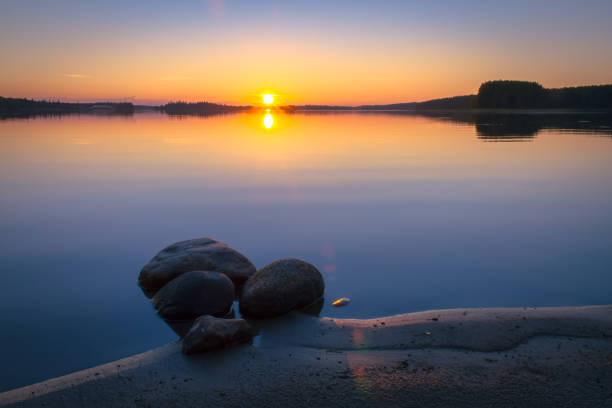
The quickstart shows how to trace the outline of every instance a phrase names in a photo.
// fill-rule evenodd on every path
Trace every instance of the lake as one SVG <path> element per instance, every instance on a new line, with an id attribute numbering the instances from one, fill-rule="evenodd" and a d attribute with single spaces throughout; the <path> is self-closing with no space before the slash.
<path id="1" fill-rule="evenodd" d="M 612 120 L 605 114 L 550 113 L 414 114 L 375 112 L 248 113 L 207 117 L 172 117 L 151 112 L 127 116 L 73 116 L 0 120 L 0 326 L 0 392 L 141 352 L 177 339 L 176 335 L 157 315 L 136 284 L 140 268 L 162 248 L 176 241 L 206 236 L 221 240 L 246 255 L 259 268 L 282 257 L 298 257 L 318 266 L 326 281 L 325 304 L 321 315 L 339 317 L 373 317 L 438 308 L 612 304 Z M 334 309 L 329 303 L 340 297 L 351 297 L 350 305 Z"/>

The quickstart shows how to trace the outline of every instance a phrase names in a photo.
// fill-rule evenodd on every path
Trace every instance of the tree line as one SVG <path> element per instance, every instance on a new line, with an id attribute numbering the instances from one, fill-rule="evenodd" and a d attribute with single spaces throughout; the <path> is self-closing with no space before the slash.
<path id="1" fill-rule="evenodd" d="M 98 103 L 72 103 L 56 101 L 38 101 L 30 99 L 20 98 L 8 98 L 0 97 L 0 116 L 5 117 L 19 117 L 37 115 L 58 115 L 74 113 L 99 113 L 122 114 L 132 114 L 134 111 L 134 105 L 130 103 L 96 102 Z"/>
<path id="2" fill-rule="evenodd" d="M 225 113 L 241 111 L 250 109 L 250 106 L 234 106 L 221 104 L 217 104 L 209 102 L 201 102 L 189 103 L 180 101 L 178 102 L 173 102 L 160 106 L 159 110 L 171 115 L 207 115 Z"/>
<path id="3" fill-rule="evenodd" d="M 612 85 L 600 85 L 547 89 L 537 82 L 502 80 L 497 80 L 482 83 L 477 95 L 467 95 L 444 98 L 415 103 L 403 103 L 382 105 L 340 106 L 319 105 L 289 106 L 280 107 L 286 111 L 305 110 L 373 110 L 400 111 L 496 109 L 592 109 L 608 110 L 612 109 Z M 0 117 L 9 117 L 39 115 L 57 115 L 69 113 L 87 113 L 132 114 L 136 107 L 131 103 L 115 103 L 109 102 L 87 103 L 71 103 L 55 101 L 38 101 L 21 98 L 0 98 Z M 205 102 L 189 103 L 180 101 L 168 103 L 155 108 L 172 115 L 205 115 L 236 112 L 251 109 L 251 106 L 235 106 Z"/>
<path id="4" fill-rule="evenodd" d="M 548 89 L 536 82 L 520 81 L 498 80 L 485 82 L 480 86 L 478 94 L 475 99 L 475 107 L 485 109 L 505 109 L 509 108 L 528 109 L 540 108 L 547 109 L 612 109 L 612 85 L 604 85 L 571 87 Z"/>

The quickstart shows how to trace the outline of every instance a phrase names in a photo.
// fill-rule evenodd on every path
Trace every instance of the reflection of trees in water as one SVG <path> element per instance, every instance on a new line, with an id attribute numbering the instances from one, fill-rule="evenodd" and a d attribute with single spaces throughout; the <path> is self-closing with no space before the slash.
<path id="1" fill-rule="evenodd" d="M 542 127 L 542 120 L 536 115 L 506 115 L 482 114 L 475 117 L 475 125 L 478 138 L 487 141 L 531 141 Z"/>
<path id="2" fill-rule="evenodd" d="M 536 137 L 539 131 L 543 129 L 554 129 L 595 134 L 612 137 L 612 113 L 607 112 L 597 113 L 581 113 L 577 112 L 569 113 L 505 112 L 471 112 L 467 111 L 447 112 L 426 112 L 420 111 L 419 115 L 436 118 L 457 123 L 474 125 L 479 139 L 486 141 L 529 141 Z"/>

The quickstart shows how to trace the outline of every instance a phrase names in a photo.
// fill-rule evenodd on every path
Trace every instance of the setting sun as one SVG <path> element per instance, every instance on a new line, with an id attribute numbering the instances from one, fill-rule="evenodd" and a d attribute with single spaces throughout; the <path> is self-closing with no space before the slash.
<path id="1" fill-rule="evenodd" d="M 268 105 L 273 103 L 274 99 L 273 95 L 269 94 L 265 94 L 264 96 L 263 94 L 263 102 Z"/>

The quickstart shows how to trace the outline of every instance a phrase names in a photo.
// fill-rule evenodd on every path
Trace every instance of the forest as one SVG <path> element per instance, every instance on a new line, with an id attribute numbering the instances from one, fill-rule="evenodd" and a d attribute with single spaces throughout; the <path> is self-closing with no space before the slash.
<path id="1" fill-rule="evenodd" d="M 39 101 L 22 98 L 8 98 L 0 97 L 0 117 L 24 117 L 38 115 L 60 115 L 74 113 L 86 113 L 115 114 L 128 115 L 134 113 L 134 105 L 130 103 L 96 102 L 98 103 L 72 103 L 56 101 Z"/>
<path id="2" fill-rule="evenodd" d="M 520 81 L 498 80 L 485 82 L 480 86 L 476 101 L 475 107 L 482 109 L 602 109 L 612 109 L 612 85 L 603 85 L 571 87 L 548 89 L 536 82 Z"/>
<path id="3" fill-rule="evenodd" d="M 171 115 L 207 115 L 242 111 L 250 109 L 250 106 L 235 106 L 205 102 L 197 102 L 193 103 L 183 102 L 171 102 L 159 107 L 160 110 Z"/>

